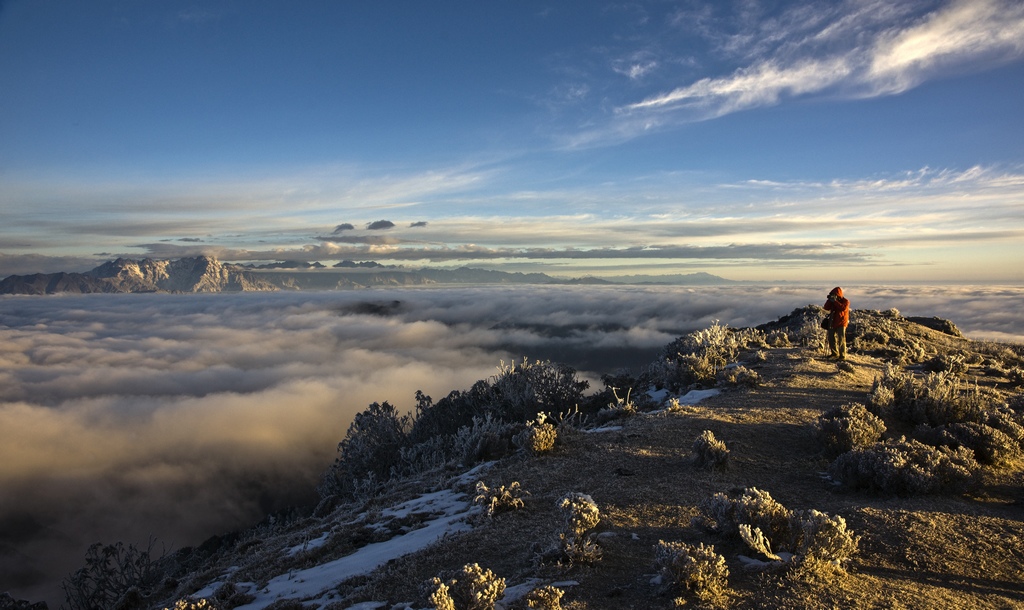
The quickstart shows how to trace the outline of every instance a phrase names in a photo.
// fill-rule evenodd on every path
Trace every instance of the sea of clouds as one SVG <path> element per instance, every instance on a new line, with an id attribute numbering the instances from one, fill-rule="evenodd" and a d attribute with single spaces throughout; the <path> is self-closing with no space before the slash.
<path id="1" fill-rule="evenodd" d="M 258 522 L 271 512 L 316 500 L 314 488 L 354 415 L 372 402 L 390 401 L 403 411 L 412 409 L 416 389 L 437 399 L 495 374 L 500 363 L 540 359 L 570 363 L 599 390 L 600 374 L 628 367 L 636 372 L 674 338 L 718 320 L 732 327 L 752 326 L 775 319 L 809 303 L 822 304 L 830 286 L 783 285 L 698 288 L 635 286 L 596 287 L 500 286 L 336 292 L 181 295 L 140 294 L 0 298 L 0 591 L 60 606 L 59 579 L 83 564 L 85 549 L 93 542 L 157 543 L 157 552 L 198 544 L 205 538 Z M 859 287 L 845 287 L 854 308 L 898 309 L 904 314 L 950 318 L 971 338 L 1024 342 L 1024 322 L 1014 313 L 1024 287 Z"/>

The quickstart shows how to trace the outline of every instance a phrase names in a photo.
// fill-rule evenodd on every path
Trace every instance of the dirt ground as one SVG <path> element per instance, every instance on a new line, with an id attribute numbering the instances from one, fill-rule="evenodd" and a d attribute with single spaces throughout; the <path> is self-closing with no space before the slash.
<path id="1" fill-rule="evenodd" d="M 491 488 L 516 481 L 528 492 L 523 510 L 506 513 L 416 555 L 392 562 L 374 575 L 352 585 L 350 601 L 387 599 L 391 603 L 424 600 L 422 585 L 441 570 L 455 570 L 468 563 L 477 563 L 505 579 L 509 586 L 535 579 L 538 584 L 554 584 L 565 591 L 561 606 L 575 610 L 607 608 L 672 608 L 680 596 L 692 608 L 703 604 L 691 594 L 656 584 L 655 547 L 659 540 L 711 543 L 726 558 L 730 574 L 728 594 L 709 606 L 736 608 L 979 608 L 1024 608 L 1024 465 L 1018 462 L 986 471 L 979 485 L 966 494 L 903 498 L 874 495 L 837 486 L 825 476 L 830 461 L 821 455 L 812 424 L 823 411 L 850 402 L 866 403 L 874 379 L 881 376 L 882 361 L 854 353 L 843 368 L 805 347 L 767 349 L 767 361 L 746 365 L 759 373 L 763 382 L 755 388 L 731 388 L 692 407 L 640 415 L 616 421 L 619 429 L 571 435 L 551 452 L 537 457 L 514 456 L 500 462 L 482 477 Z M 753 553 L 742 544 L 692 524 L 700 503 L 718 492 L 737 492 L 749 487 L 762 489 L 791 510 L 814 509 L 843 517 L 861 539 L 858 552 L 843 570 L 823 575 L 745 568 L 738 555 Z M 590 494 L 602 513 L 597 533 L 603 559 L 590 566 L 563 567 L 537 562 L 538 555 L 553 544 L 560 518 L 555 502 L 569 491 Z M 730 448 L 726 468 L 709 472 L 691 464 L 691 443 L 703 430 L 710 430 Z"/>

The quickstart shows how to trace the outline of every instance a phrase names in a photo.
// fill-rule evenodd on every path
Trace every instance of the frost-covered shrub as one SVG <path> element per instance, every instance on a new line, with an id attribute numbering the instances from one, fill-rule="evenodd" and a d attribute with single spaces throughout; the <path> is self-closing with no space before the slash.
<path id="1" fill-rule="evenodd" d="M 524 359 L 521 364 L 510 363 L 508 366 L 502 363 L 491 387 L 497 416 L 508 421 L 523 422 L 536 418 L 540 412 L 561 412 L 582 402 L 583 392 L 590 386 L 588 381 L 578 379 L 576 371 L 567 365 L 545 361 L 536 361 L 532 363 Z"/>
<path id="2" fill-rule="evenodd" d="M 483 461 L 498 459 L 507 455 L 511 452 L 512 444 L 511 439 L 514 432 L 513 424 L 498 419 L 489 414 L 482 417 L 474 417 L 471 425 L 460 428 L 455 437 L 454 448 L 456 455 L 460 456 L 463 465 L 470 465 Z"/>
<path id="3" fill-rule="evenodd" d="M 535 421 L 527 422 L 525 429 L 513 437 L 513 442 L 516 446 L 535 454 L 545 453 L 553 449 L 557 439 L 557 429 L 553 424 L 546 422 L 546 417 L 544 413 L 540 413 Z"/>
<path id="4" fill-rule="evenodd" d="M 739 531 L 739 525 L 747 524 L 760 530 L 773 541 L 786 540 L 789 530 L 790 511 L 765 491 L 753 487 L 745 489 L 739 497 L 734 499 L 723 493 L 717 493 L 702 503 L 699 507 L 704 523 L 709 524 L 718 532 L 729 535 L 736 535 Z"/>
<path id="5" fill-rule="evenodd" d="M 414 475 L 442 468 L 456 460 L 459 454 L 456 450 L 456 437 L 452 435 L 443 435 L 428 439 L 422 442 L 403 447 L 399 451 L 399 462 L 400 466 L 396 469 L 398 473 L 403 474 Z"/>
<path id="6" fill-rule="evenodd" d="M 400 415 L 395 407 L 387 402 L 379 403 L 374 402 L 363 412 L 357 414 L 350 425 L 345 438 L 338 445 L 338 456 L 330 468 L 324 473 L 318 490 L 321 496 L 346 495 L 353 493 L 355 484 L 370 477 L 375 480 L 387 480 L 391 477 L 392 469 L 400 465 L 400 450 L 408 444 L 408 433 L 411 427 L 411 418 L 407 415 Z"/>
<path id="7" fill-rule="evenodd" d="M 655 548 L 655 559 L 656 565 L 669 584 L 693 592 L 700 600 L 709 601 L 720 597 L 727 590 L 729 571 L 723 556 L 717 553 L 713 546 L 701 543 L 695 546 L 682 542 L 666 542 L 660 540 Z"/>
<path id="8" fill-rule="evenodd" d="M 794 511 L 791 518 L 792 551 L 805 562 L 823 562 L 839 566 L 852 555 L 856 553 L 860 538 L 848 529 L 844 518 L 812 509 L 804 511 Z"/>
<path id="9" fill-rule="evenodd" d="M 965 448 L 933 447 L 903 437 L 848 452 L 839 456 L 830 467 L 831 475 L 848 487 L 866 489 L 903 496 L 961 490 L 970 482 L 979 466 L 971 451 Z"/>
<path id="10" fill-rule="evenodd" d="M 946 373 L 952 375 L 961 375 L 967 373 L 969 369 L 969 365 L 965 354 L 959 353 L 939 353 L 924 364 L 924 368 L 929 371 L 937 373 Z"/>
<path id="11" fill-rule="evenodd" d="M 1019 386 L 1024 384 L 1024 370 L 1020 367 L 1015 366 L 1007 369 L 1006 374 L 1007 379 L 1013 384 Z"/>
<path id="12" fill-rule="evenodd" d="M 772 550 L 772 541 L 768 539 L 760 529 L 747 524 L 738 524 L 738 532 L 740 537 L 747 545 L 751 549 L 760 553 L 770 559 L 782 562 L 783 558 Z"/>
<path id="13" fill-rule="evenodd" d="M 791 511 L 772 498 L 768 492 L 749 487 L 735 500 L 723 494 L 716 494 L 700 506 L 705 524 L 712 523 L 718 532 L 739 537 L 753 550 L 774 561 L 790 561 L 801 565 L 822 562 L 837 567 L 856 551 L 859 538 L 848 529 L 844 518 L 813 510 Z"/>
<path id="14" fill-rule="evenodd" d="M 873 413 L 882 417 L 891 416 L 897 409 L 906 410 L 908 405 L 915 401 L 917 392 L 915 387 L 913 374 L 905 371 L 892 363 L 886 362 L 883 369 L 883 374 L 881 378 L 875 378 L 869 397 L 869 406 Z"/>
<path id="15" fill-rule="evenodd" d="M 569 492 L 558 501 L 558 506 L 562 511 L 564 527 L 563 531 L 570 536 L 581 537 L 597 526 L 600 521 L 600 512 L 598 506 L 589 495 L 577 492 Z"/>
<path id="16" fill-rule="evenodd" d="M 578 379 L 575 370 L 565 365 L 539 361 L 531 363 L 525 360 L 520 364 L 500 364 L 497 375 L 487 380 L 478 380 L 468 391 L 453 391 L 436 403 L 428 396 L 419 391 L 416 394 L 416 413 L 409 436 L 411 444 L 415 445 L 440 436 L 455 435 L 463 428 L 472 425 L 474 418 L 490 416 L 498 420 L 513 423 L 524 423 L 537 417 L 540 412 L 561 413 L 572 409 L 583 401 L 583 393 L 589 386 L 589 382 Z"/>
<path id="17" fill-rule="evenodd" d="M 740 365 L 736 366 L 729 366 L 717 372 L 717 380 L 721 383 L 737 386 L 756 387 L 761 384 L 761 377 L 757 372 Z"/>
<path id="18" fill-rule="evenodd" d="M 1021 450 L 1024 450 L 1024 411 L 1015 411 L 1007 405 L 1002 405 L 987 412 L 987 416 L 984 423 L 1000 431 L 1005 434 L 1016 443 Z M 1024 399 L 1024 395 L 1018 395 L 1018 397 Z"/>
<path id="19" fill-rule="evenodd" d="M 512 482 L 507 488 L 503 485 L 495 489 L 488 488 L 482 480 L 475 485 L 477 494 L 473 501 L 486 507 L 488 516 L 492 518 L 498 514 L 523 508 L 525 504 L 522 498 L 524 494 L 529 496 L 529 492 L 522 490 L 519 482 Z"/>
<path id="20" fill-rule="evenodd" d="M 547 452 L 554 448 L 557 437 L 557 431 L 554 425 L 550 424 L 543 424 L 539 425 L 528 425 L 521 431 L 512 437 L 513 444 L 519 448 L 532 453 L 538 454 Z"/>
<path id="21" fill-rule="evenodd" d="M 866 446 L 872 444 L 880 439 L 886 428 L 882 419 L 869 412 L 863 404 L 846 404 L 828 411 L 821 415 L 816 423 L 817 436 L 829 456 L 834 457 L 858 447 Z"/>
<path id="22" fill-rule="evenodd" d="M 631 390 L 627 390 L 625 396 L 620 397 L 617 388 L 611 388 L 612 396 L 612 401 L 607 403 L 606 408 L 600 410 L 597 414 L 597 423 L 606 423 L 618 419 L 629 417 L 638 414 L 638 409 L 632 398 Z"/>
<path id="23" fill-rule="evenodd" d="M 151 540 L 149 548 L 143 550 L 133 545 L 125 545 L 121 542 L 107 545 L 96 543 L 90 546 L 86 553 L 85 566 L 64 579 L 61 584 L 69 610 L 92 610 L 96 608 L 121 608 L 125 610 L 144 610 L 147 605 L 147 594 L 153 591 L 163 578 L 163 572 L 151 555 L 153 544 Z"/>
<path id="24" fill-rule="evenodd" d="M 771 347 L 768 342 L 766 333 L 762 330 L 748 327 L 736 330 L 733 333 L 732 339 L 739 349 L 758 349 Z"/>
<path id="25" fill-rule="evenodd" d="M 169 608 L 164 608 L 164 610 L 217 610 L 217 607 L 203 597 L 197 600 L 187 599 L 178 599 L 173 606 Z"/>
<path id="26" fill-rule="evenodd" d="M 591 530 L 597 526 L 600 521 L 600 512 L 598 506 L 589 495 L 576 492 L 569 492 L 558 501 L 558 506 L 561 511 L 563 519 L 562 529 L 559 534 L 560 548 L 562 555 L 569 563 L 590 564 L 596 563 L 601 557 L 601 551 L 590 534 Z"/>
<path id="27" fill-rule="evenodd" d="M 449 577 L 434 577 L 429 584 L 431 591 L 429 600 L 436 610 L 493 610 L 497 601 L 503 597 L 506 586 L 504 578 L 498 578 L 491 570 L 482 568 L 476 563 L 465 565 L 459 572 Z"/>
<path id="28" fill-rule="evenodd" d="M 726 326 L 715 321 L 711 326 L 678 338 L 663 349 L 661 360 L 662 370 L 653 372 L 661 377 L 657 383 L 675 390 L 694 384 L 707 386 L 714 385 L 718 372 L 729 363 L 735 361 L 740 347 L 745 345 L 737 335 Z M 763 333 L 758 340 L 764 342 Z"/>
<path id="29" fill-rule="evenodd" d="M 1003 464 L 1021 455 L 1021 449 L 1019 443 L 1004 432 L 986 424 L 969 422 L 967 423 L 955 423 L 933 428 L 923 425 L 915 429 L 913 438 L 929 445 L 955 448 L 964 447 L 972 451 L 976 460 L 981 463 L 991 465 Z"/>
<path id="30" fill-rule="evenodd" d="M 526 596 L 527 606 L 532 609 L 541 610 L 561 610 L 561 600 L 565 592 L 555 586 L 547 585 L 530 591 Z"/>
<path id="31" fill-rule="evenodd" d="M 912 373 L 902 371 L 897 367 L 887 363 L 882 378 L 875 378 L 868 405 L 873 412 L 883 417 L 890 417 L 906 423 L 939 426 L 952 423 L 977 422 L 984 420 L 987 408 L 986 401 L 977 387 L 963 387 L 959 378 L 948 373 L 931 373 L 921 380 L 916 379 Z"/>
<path id="32" fill-rule="evenodd" d="M 789 347 L 792 345 L 789 335 L 786 331 L 777 329 L 768 332 L 766 336 L 766 342 L 772 347 L 780 348 Z"/>
<path id="33" fill-rule="evenodd" d="M 711 469 L 722 466 L 726 463 L 730 452 L 723 441 L 718 440 L 710 430 L 705 430 L 693 441 L 692 448 L 691 459 L 696 466 Z"/>

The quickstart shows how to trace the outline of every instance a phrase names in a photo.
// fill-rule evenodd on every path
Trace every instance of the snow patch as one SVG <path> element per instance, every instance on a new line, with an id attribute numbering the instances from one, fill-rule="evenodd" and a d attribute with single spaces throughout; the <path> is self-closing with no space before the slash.
<path id="1" fill-rule="evenodd" d="M 481 511 L 480 507 L 472 505 L 466 495 L 448 489 L 427 494 L 385 510 L 382 514 L 397 518 L 426 513 L 435 516 L 421 527 L 384 542 L 369 544 L 349 555 L 308 569 L 291 571 L 273 578 L 262 589 L 249 591 L 257 597 L 247 605 L 239 606 L 236 610 L 260 610 L 280 599 L 296 599 L 322 606 L 331 602 L 331 590 L 350 578 L 367 574 L 391 560 L 422 550 L 445 536 L 472 530 L 466 519 Z M 198 597 L 212 594 L 213 584 L 194 594 Z M 356 606 L 368 609 L 381 607 L 374 605 Z"/>
<path id="2" fill-rule="evenodd" d="M 703 400 L 720 394 L 720 390 L 716 389 L 709 389 L 707 390 L 692 390 L 678 399 L 680 405 L 694 405 Z"/>

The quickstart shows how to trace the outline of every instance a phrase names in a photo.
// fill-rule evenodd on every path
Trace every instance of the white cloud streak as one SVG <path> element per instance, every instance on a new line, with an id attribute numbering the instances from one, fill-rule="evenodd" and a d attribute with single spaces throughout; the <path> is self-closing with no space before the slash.
<path id="1" fill-rule="evenodd" d="M 819 18 L 772 23 L 779 29 L 768 36 L 734 37 L 759 46 L 750 63 L 725 76 L 703 78 L 695 82 L 621 107 L 619 115 L 631 128 L 621 126 L 616 129 L 641 129 L 644 121 L 667 121 L 650 113 L 673 112 L 679 120 L 704 120 L 751 108 L 777 104 L 786 99 L 829 92 L 848 97 L 871 97 L 901 93 L 930 79 L 988 67 L 1020 58 L 1024 53 L 1024 7 L 1019 2 L 998 0 L 959 0 L 945 4 L 922 19 L 890 9 L 865 10 L 861 2 L 842 3 L 843 11 L 824 23 Z M 878 18 L 880 13 L 901 19 L 895 27 Z M 807 33 L 808 23 L 817 29 Z"/>

